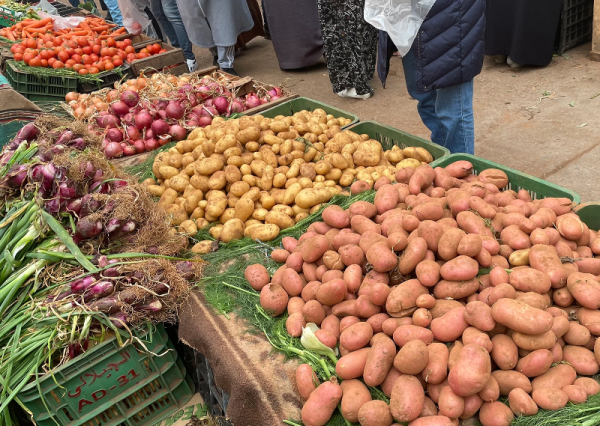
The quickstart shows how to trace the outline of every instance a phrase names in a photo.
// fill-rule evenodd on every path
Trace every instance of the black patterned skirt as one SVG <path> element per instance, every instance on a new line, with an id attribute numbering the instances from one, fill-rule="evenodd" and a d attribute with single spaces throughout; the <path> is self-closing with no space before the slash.
<path id="1" fill-rule="evenodd" d="M 364 14 L 365 0 L 318 0 L 318 7 L 324 46 L 324 54 L 329 72 L 329 76 L 334 92 L 337 93 L 346 89 L 355 88 L 358 95 L 362 95 L 371 92 L 370 80 L 373 76 L 376 64 L 378 33 L 376 29 L 364 20 Z"/>

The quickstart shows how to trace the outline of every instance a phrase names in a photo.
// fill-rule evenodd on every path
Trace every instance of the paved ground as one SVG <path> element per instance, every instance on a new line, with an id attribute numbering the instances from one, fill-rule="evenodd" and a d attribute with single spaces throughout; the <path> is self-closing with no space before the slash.
<path id="1" fill-rule="evenodd" d="M 553 59 L 550 65 L 544 68 L 511 69 L 505 65 L 496 65 L 491 58 L 486 58 L 483 71 L 475 80 L 476 155 L 553 182 L 578 192 L 584 201 L 600 201 L 600 178 L 593 177 L 600 155 L 600 63 L 589 61 L 590 44 L 586 44 Z M 342 99 L 332 92 L 324 62 L 307 70 L 286 72 L 280 70 L 270 41 L 258 37 L 236 58 L 235 67 L 240 74 L 252 76 L 259 81 L 275 84 L 282 84 L 301 95 L 315 99 L 357 114 L 361 120 L 375 120 L 428 139 L 429 133 L 416 112 L 416 101 L 410 98 L 406 90 L 400 58 L 393 58 L 386 90 L 375 77 L 372 83 L 376 95 L 367 101 Z M 200 67 L 212 66 L 212 57 L 207 50 L 195 48 Z"/>

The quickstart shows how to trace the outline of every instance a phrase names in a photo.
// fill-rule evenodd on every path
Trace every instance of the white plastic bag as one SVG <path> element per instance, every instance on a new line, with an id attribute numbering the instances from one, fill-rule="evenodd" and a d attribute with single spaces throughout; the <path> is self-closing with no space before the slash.
<path id="1" fill-rule="evenodd" d="M 48 0 L 41 0 L 39 4 L 31 8 L 33 9 L 42 11 L 54 16 L 54 15 L 58 16 L 58 13 L 56 8 L 50 4 Z"/>
<path id="2" fill-rule="evenodd" d="M 399 55 L 404 56 L 410 49 L 420 27 L 436 0 L 366 0 L 364 15 L 365 20 L 376 28 L 387 32 L 390 37 L 398 49 Z"/>
<path id="3" fill-rule="evenodd" d="M 136 5 L 134 0 L 118 0 L 119 8 L 121 12 L 123 25 L 130 34 L 138 35 L 145 31 L 151 22 L 143 10 L 143 8 L 140 10 Z"/>
<path id="4" fill-rule="evenodd" d="M 60 17 L 62 16 L 48 14 L 40 11 L 38 14 L 42 19 L 49 17 L 53 18 L 53 29 L 56 31 L 64 29 L 69 29 L 77 27 L 85 18 L 83 17 Z"/>

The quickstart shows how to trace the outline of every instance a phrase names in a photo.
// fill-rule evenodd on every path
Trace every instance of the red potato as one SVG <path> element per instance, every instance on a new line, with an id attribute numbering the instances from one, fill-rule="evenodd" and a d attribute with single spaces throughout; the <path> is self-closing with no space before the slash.
<path id="1" fill-rule="evenodd" d="M 540 349 L 532 352 L 518 361 L 516 366 L 516 370 L 528 377 L 535 377 L 547 372 L 554 360 L 554 357 L 551 351 L 544 349 Z"/>
<path id="2" fill-rule="evenodd" d="M 480 252 L 475 256 L 475 260 L 483 267 L 491 267 L 493 262 L 493 259 L 491 254 L 484 248 L 482 248 Z"/>
<path id="3" fill-rule="evenodd" d="M 485 303 L 478 301 L 474 301 L 467 304 L 463 315 L 466 323 L 480 330 L 485 332 L 493 330 L 496 324 L 492 316 L 491 308 Z"/>
<path id="4" fill-rule="evenodd" d="M 491 363 L 489 354 L 484 348 L 475 345 L 465 344 L 461 350 L 455 363 L 450 370 L 448 377 L 448 382 L 454 393 L 461 396 L 467 396 L 475 394 L 481 391 L 487 383 L 491 374 Z"/>
<path id="5" fill-rule="evenodd" d="M 581 325 L 585 326 L 589 330 L 592 335 L 596 336 L 600 336 L 600 311 L 585 308 L 581 308 L 576 311 L 577 319 Z"/>
<path id="6" fill-rule="evenodd" d="M 535 416 L 538 412 L 538 407 L 531 397 L 522 389 L 518 388 L 514 388 L 508 395 L 508 400 L 510 408 L 515 415 L 520 416 Z"/>
<path id="7" fill-rule="evenodd" d="M 434 202 L 428 202 L 418 205 L 412 210 L 412 214 L 416 217 L 421 221 L 436 221 L 444 217 L 444 210 L 442 206 L 438 203 Z"/>
<path id="8" fill-rule="evenodd" d="M 459 256 L 447 262 L 441 267 L 440 272 L 442 278 L 452 281 L 466 281 L 474 278 L 477 274 L 479 270 L 478 262 L 468 256 L 459 255 Z"/>
<path id="9" fill-rule="evenodd" d="M 565 238 L 569 240 L 575 241 L 579 239 L 583 235 L 585 228 L 583 223 L 576 214 L 568 214 L 557 217 L 556 226 L 560 234 Z"/>
<path id="10" fill-rule="evenodd" d="M 497 266 L 495 266 L 490 272 L 490 279 L 492 286 L 496 286 L 503 283 L 509 283 L 509 275 L 504 268 Z"/>
<path id="11" fill-rule="evenodd" d="M 464 397 L 464 409 L 462 414 L 460 415 L 460 419 L 466 420 L 472 418 L 479 410 L 484 401 L 476 394 Z"/>
<path id="12" fill-rule="evenodd" d="M 332 250 L 327 250 L 324 254 L 322 258 L 323 264 L 330 270 L 327 272 L 334 271 L 340 271 L 341 273 L 337 276 L 340 278 L 344 276 L 342 270 L 345 269 L 345 265 L 342 263 L 341 256 L 336 252 Z M 328 280 L 324 280 L 325 282 Z"/>
<path id="13" fill-rule="evenodd" d="M 348 292 L 354 293 L 358 291 L 362 282 L 362 268 L 358 265 L 349 265 L 345 270 L 343 274 L 343 280 L 345 281 Z"/>
<path id="14" fill-rule="evenodd" d="M 405 374 L 416 375 L 422 372 L 427 365 L 429 360 L 429 353 L 426 344 L 420 340 L 413 340 L 408 342 L 402 347 L 393 360 L 394 367 L 402 373 Z"/>
<path id="15" fill-rule="evenodd" d="M 597 373 L 600 369 L 600 367 L 593 352 L 583 347 L 567 345 L 563 347 L 563 359 L 571 365 L 579 375 L 591 376 Z"/>
<path id="16" fill-rule="evenodd" d="M 360 240 L 358 244 L 361 249 L 366 253 L 374 244 L 379 243 L 383 243 L 387 244 L 388 240 L 387 238 L 380 234 L 372 231 L 365 231 L 362 235 Z"/>
<path id="17" fill-rule="evenodd" d="M 413 321 L 413 324 L 422 327 L 428 327 L 432 321 L 432 317 L 430 311 L 424 308 L 419 308 L 414 312 L 412 317 Z"/>
<path id="18" fill-rule="evenodd" d="M 319 281 L 311 281 L 305 286 L 304 287 L 301 293 L 301 296 L 304 301 L 307 302 L 310 300 L 316 300 L 316 293 L 319 287 L 322 283 Z"/>
<path id="19" fill-rule="evenodd" d="M 458 395 L 454 393 L 450 386 L 445 386 L 441 391 L 439 397 L 438 404 L 439 414 L 452 418 L 456 418 L 462 415 L 465 407 L 465 401 L 463 397 Z"/>
<path id="20" fill-rule="evenodd" d="M 447 376 L 449 352 L 447 346 L 441 343 L 432 343 L 427 346 L 428 354 L 428 361 L 424 369 L 422 370 L 421 375 L 424 381 L 431 384 L 437 384 L 442 383 Z"/>
<path id="21" fill-rule="evenodd" d="M 368 388 L 360 380 L 354 379 L 346 380 L 341 382 L 342 396 L 340 410 L 344 419 L 350 422 L 357 422 L 359 418 L 359 410 L 364 404 L 372 400 L 372 398 Z"/>
<path id="22" fill-rule="evenodd" d="M 452 163 L 445 167 L 445 169 L 452 177 L 461 179 L 467 177 L 473 173 L 473 164 L 465 160 L 460 160 L 462 161 L 457 161 Z"/>
<path id="23" fill-rule="evenodd" d="M 501 233 L 500 240 L 501 244 L 506 244 L 514 250 L 526 249 L 531 247 L 531 242 L 528 234 L 527 234 L 520 229 L 518 225 L 509 225 L 503 229 Z"/>
<path id="24" fill-rule="evenodd" d="M 510 299 L 500 299 L 492 306 L 492 315 L 495 321 L 510 328 L 515 331 L 532 335 L 537 335 L 542 334 L 550 330 L 552 326 L 552 316 L 546 312 L 532 307 L 520 302 Z"/>
<path id="25" fill-rule="evenodd" d="M 448 367 L 450 371 L 454 365 L 457 361 L 461 351 L 464 346 L 462 342 L 457 340 L 450 347 L 450 351 L 448 361 Z"/>
<path id="26" fill-rule="evenodd" d="M 296 271 L 288 267 L 282 274 L 282 281 L 281 285 L 285 290 L 290 297 L 298 296 L 301 294 L 303 287 L 303 283 L 300 277 Z"/>
<path id="27" fill-rule="evenodd" d="M 354 195 L 368 191 L 372 189 L 372 185 L 370 183 L 363 180 L 359 180 L 354 182 L 353 182 L 350 189 L 352 195 L 353 194 Z"/>
<path id="28" fill-rule="evenodd" d="M 488 298 L 489 303 L 492 305 L 497 301 L 504 298 L 513 299 L 516 297 L 516 292 L 514 288 L 509 284 L 499 284 L 498 286 L 494 287 Z"/>
<path id="29" fill-rule="evenodd" d="M 349 353 L 341 357 L 336 365 L 336 374 L 343 380 L 353 379 L 363 376 L 367 358 L 371 348 L 367 347 Z"/>
<path id="30" fill-rule="evenodd" d="M 408 184 L 410 193 L 414 195 L 418 195 L 423 190 L 427 187 L 432 184 L 435 177 L 435 171 L 428 165 L 421 165 L 415 169 L 414 174 L 411 176 Z"/>
<path id="31" fill-rule="evenodd" d="M 310 395 L 307 401 L 304 405 L 301 413 L 302 421 L 305 426 L 324 426 L 330 419 L 342 398 L 342 390 L 334 376 L 331 381 L 325 382 L 318 386 Z"/>
<path id="32" fill-rule="evenodd" d="M 427 287 L 431 287 L 435 286 L 438 282 L 440 278 L 440 265 L 436 262 L 432 260 L 422 260 L 417 266 L 415 271 L 418 279 L 422 285 Z"/>
<path id="33" fill-rule="evenodd" d="M 388 233 L 388 246 L 392 251 L 398 252 L 404 250 L 408 244 L 408 240 L 406 235 L 404 231 L 400 231 L 396 232 Z"/>
<path id="34" fill-rule="evenodd" d="M 561 390 L 566 393 L 568 397 L 570 402 L 574 404 L 578 404 L 583 403 L 587 401 L 587 393 L 585 388 L 581 386 L 573 385 L 567 385 Z"/>
<path id="35" fill-rule="evenodd" d="M 457 253 L 460 255 L 464 255 L 470 257 L 474 257 L 481 251 L 482 247 L 482 239 L 480 235 L 476 234 L 466 234 L 461 240 L 457 248 Z"/>
<path id="36" fill-rule="evenodd" d="M 268 284 L 262 288 L 260 295 L 260 303 L 262 308 L 269 314 L 273 316 L 281 315 L 286 310 L 288 301 L 288 295 L 282 286 L 275 284 Z"/>
<path id="37" fill-rule="evenodd" d="M 381 307 L 370 302 L 370 297 L 366 295 L 363 295 L 358 297 L 356 301 L 356 312 L 358 317 L 365 318 L 369 318 L 381 312 Z"/>
<path id="38" fill-rule="evenodd" d="M 364 370 L 363 379 L 368 386 L 378 386 L 385 380 L 394 361 L 394 357 L 396 356 L 396 347 L 393 341 L 386 336 L 385 338 L 381 338 L 373 344 L 366 361 Z"/>
<path id="39" fill-rule="evenodd" d="M 341 279 L 334 279 L 334 280 L 321 284 L 317 290 L 316 295 L 317 300 L 322 304 L 326 306 L 333 306 L 343 301 L 345 297 L 347 291 L 345 282 Z"/>
<path id="40" fill-rule="evenodd" d="M 308 399 L 311 394 L 320 384 L 317 375 L 309 364 L 301 364 L 296 370 L 296 384 L 299 392 L 303 399 Z"/>
<path id="41" fill-rule="evenodd" d="M 486 202 L 481 198 L 477 196 L 471 196 L 469 200 L 469 205 L 470 209 L 477 213 L 482 217 L 488 219 L 492 219 L 496 216 L 497 212 L 495 208 Z"/>
<path id="42" fill-rule="evenodd" d="M 579 386 L 584 388 L 588 396 L 595 395 L 600 392 L 600 384 L 595 379 L 585 377 L 581 377 L 575 380 L 574 385 Z"/>
<path id="43" fill-rule="evenodd" d="M 344 233 L 340 233 L 335 236 L 332 241 L 332 246 L 334 250 L 339 251 L 340 247 L 347 245 L 353 244 L 354 245 L 358 245 L 361 239 L 361 235 L 356 233 L 346 232 Z"/>
<path id="44" fill-rule="evenodd" d="M 317 265 L 312 263 L 308 263 L 304 262 L 302 266 L 302 272 L 307 282 L 317 281 Z"/>
<path id="45" fill-rule="evenodd" d="M 430 398 L 426 397 L 425 397 L 424 401 L 424 405 L 423 409 L 420 414 L 419 417 L 426 417 L 437 416 L 438 414 L 438 410 L 436 405 Z"/>
<path id="46" fill-rule="evenodd" d="M 566 307 L 570 306 L 575 303 L 575 299 L 570 292 L 567 287 L 562 287 L 564 288 L 557 289 L 553 291 L 552 296 L 553 300 L 555 304 L 562 307 Z"/>
<path id="47" fill-rule="evenodd" d="M 394 422 L 388 405 L 385 401 L 375 400 L 374 401 L 370 401 L 362 405 L 358 413 L 358 420 L 361 426 L 389 426 Z"/>
<path id="48" fill-rule="evenodd" d="M 433 319 L 438 318 L 444 315 L 451 310 L 462 307 L 465 305 L 459 301 L 453 300 L 436 300 L 435 304 L 430 310 Z"/>
<path id="49" fill-rule="evenodd" d="M 287 307 L 288 314 L 292 314 L 297 312 L 302 313 L 302 309 L 305 305 L 305 301 L 299 297 L 293 297 L 289 299 Z"/>
<path id="50" fill-rule="evenodd" d="M 459 228 L 463 230 L 469 234 L 478 234 L 488 236 L 492 236 L 491 230 L 487 227 L 483 219 L 472 212 L 468 211 L 461 211 L 456 217 Z"/>
<path id="51" fill-rule="evenodd" d="M 444 189 L 444 190 L 448 190 L 454 187 L 454 180 L 453 178 L 446 169 L 437 166 L 434 170 L 435 174 L 434 183 L 435 187 L 440 187 Z"/>
<path id="52" fill-rule="evenodd" d="M 589 341 L 591 334 L 589 330 L 585 326 L 581 325 L 574 321 L 569 321 L 569 328 L 567 332 L 562 336 L 566 343 L 570 345 L 583 346 Z"/>
<path id="53" fill-rule="evenodd" d="M 315 337 L 324 345 L 333 349 L 337 346 L 337 340 L 334 334 L 327 330 L 324 330 L 320 329 L 315 332 Z"/>
<path id="54" fill-rule="evenodd" d="M 423 294 L 416 299 L 416 306 L 420 308 L 423 308 L 430 309 L 434 307 L 436 303 L 436 299 L 432 296 L 429 294 Z"/>
<path id="55" fill-rule="evenodd" d="M 554 411 L 559 409 L 565 407 L 569 401 L 568 395 L 560 389 L 546 388 L 544 389 L 537 389 L 532 392 L 532 398 L 537 405 L 541 408 Z"/>
<path id="56" fill-rule="evenodd" d="M 435 415 L 437 416 L 422 417 L 415 420 L 409 423 L 409 426 L 452 426 L 454 425 L 453 421 L 449 418 L 445 416 Z"/>
<path id="57" fill-rule="evenodd" d="M 245 269 L 244 276 L 248 282 L 249 282 L 253 289 L 259 291 L 270 282 L 270 277 L 268 272 L 266 268 L 261 264 L 254 264 L 249 266 Z"/>
<path id="58" fill-rule="evenodd" d="M 500 391 L 499 384 L 493 376 L 490 377 L 484 388 L 478 393 L 479 397 L 485 402 L 493 402 L 498 399 L 500 395 Z"/>
<path id="59" fill-rule="evenodd" d="M 462 190 L 455 190 L 453 191 L 448 191 L 447 198 L 447 202 L 452 214 L 455 216 L 470 209 L 470 201 L 471 195 L 468 191 Z"/>
<path id="60" fill-rule="evenodd" d="M 563 361 L 563 355 L 562 346 L 558 343 L 556 343 L 550 350 L 553 354 L 553 362 L 556 363 Z"/>
<path id="61" fill-rule="evenodd" d="M 532 384 L 528 378 L 523 374 L 513 370 L 496 370 L 491 373 L 492 377 L 494 377 L 499 385 L 500 395 L 508 395 L 513 389 L 518 388 L 523 389 L 526 393 L 530 393 L 532 389 Z"/>
<path id="62" fill-rule="evenodd" d="M 369 219 L 363 216 L 353 216 L 351 220 L 351 226 L 353 230 L 359 234 L 363 235 L 365 232 L 369 231 L 373 232 L 377 234 L 381 234 L 381 225 L 375 223 Z"/>
<path id="63" fill-rule="evenodd" d="M 403 275 L 407 275 L 411 273 L 422 260 L 424 260 L 427 253 L 427 244 L 426 240 L 420 237 L 417 237 L 410 241 L 400 257 L 398 265 L 398 271 Z"/>
<path id="64" fill-rule="evenodd" d="M 377 190 L 374 201 L 374 205 L 375 205 L 379 214 L 382 214 L 389 210 L 395 209 L 399 201 L 399 194 L 395 187 L 389 184 L 382 186 Z"/>
<path id="65" fill-rule="evenodd" d="M 359 318 L 355 316 L 349 316 L 342 318 L 340 321 L 340 333 L 344 331 L 344 330 L 352 325 L 360 322 Z"/>
<path id="66" fill-rule="evenodd" d="M 271 258 L 275 261 L 279 263 L 282 263 L 287 262 L 286 261 L 290 254 L 291 253 L 284 249 L 275 249 L 271 254 Z"/>
<path id="67" fill-rule="evenodd" d="M 559 364 L 553 367 L 552 367 L 545 373 L 533 379 L 531 383 L 533 390 L 550 388 L 561 389 L 565 386 L 573 384 L 577 376 L 575 369 L 571 366 L 567 364 Z"/>
<path id="68" fill-rule="evenodd" d="M 385 308 L 390 316 L 401 316 L 405 310 L 416 307 L 416 299 L 423 294 L 429 294 L 428 289 L 421 284 L 417 279 L 413 279 L 404 282 L 392 289 L 387 299 Z"/>
<path id="69" fill-rule="evenodd" d="M 465 232 L 460 229 L 454 228 L 446 228 L 440 239 L 438 243 L 438 253 L 441 258 L 445 260 L 450 260 L 454 258 L 458 255 L 458 246 L 462 238 L 466 235 Z"/>
<path id="70" fill-rule="evenodd" d="M 321 329 L 326 330 L 333 334 L 335 336 L 336 340 L 339 339 L 340 333 L 340 319 L 334 315 L 329 315 L 323 319 L 321 325 Z"/>
<path id="71" fill-rule="evenodd" d="M 366 346 L 369 342 L 373 335 L 373 329 L 367 322 L 361 322 L 353 325 L 344 330 L 340 335 L 340 344 L 350 351 L 355 351 Z"/>
<path id="72" fill-rule="evenodd" d="M 337 279 L 342 281 L 343 277 L 343 272 L 340 270 L 329 270 L 325 271 L 321 278 L 321 280 L 324 284 Z M 322 265 L 326 267 L 327 269 L 327 265 Z"/>
<path id="73" fill-rule="evenodd" d="M 384 322 L 391 317 L 385 313 L 380 313 L 368 318 L 366 322 L 372 327 L 374 333 L 379 333 L 383 332 L 383 322 Z"/>
<path id="74" fill-rule="evenodd" d="M 286 321 L 286 329 L 289 335 L 293 337 L 300 337 L 302 334 L 302 330 L 306 325 L 306 321 L 305 321 L 301 312 L 297 312 L 290 314 Z"/>
<path id="75" fill-rule="evenodd" d="M 297 272 L 301 272 L 302 270 L 303 264 L 304 262 L 302 257 L 302 253 L 299 252 L 295 252 L 288 256 L 285 262 L 287 267 L 292 269 Z"/>
<path id="76" fill-rule="evenodd" d="M 374 217 L 377 213 L 377 209 L 375 205 L 366 201 L 354 201 L 350 206 L 348 210 L 350 217 L 358 215 L 370 218 Z"/>
<path id="77" fill-rule="evenodd" d="M 464 345 L 470 344 L 480 346 L 484 348 L 488 353 L 492 351 L 493 345 L 488 335 L 474 327 L 468 327 L 463 333 L 462 337 L 462 341 Z"/>
<path id="78" fill-rule="evenodd" d="M 323 235 L 316 235 L 308 240 L 302 248 L 302 254 L 304 262 L 313 263 L 322 257 L 325 252 L 330 249 L 330 243 L 328 239 Z"/>
<path id="79" fill-rule="evenodd" d="M 284 237 L 282 240 L 282 244 L 285 250 L 291 253 L 293 252 L 298 242 L 294 237 Z"/>
<path id="80" fill-rule="evenodd" d="M 522 268 L 515 268 L 509 276 L 509 283 L 517 290 L 525 292 L 535 292 L 541 294 L 548 292 L 552 286 L 550 278 L 546 273 L 529 267 L 524 267 Z"/>
<path id="81" fill-rule="evenodd" d="M 350 245 L 345 245 L 339 248 L 338 252 L 344 265 L 348 266 L 353 265 L 362 265 L 365 259 L 365 255 L 362 249 L 358 246 L 353 244 L 348 244 Z"/>
<path id="82" fill-rule="evenodd" d="M 303 319 L 308 323 L 314 323 L 319 326 L 325 318 L 326 314 L 324 309 L 320 302 L 316 300 L 310 300 L 305 303 L 302 309 Z"/>
<path id="83" fill-rule="evenodd" d="M 409 422 L 416 419 L 422 411 L 425 397 L 423 388 L 417 377 L 406 375 L 401 375 L 396 381 L 393 388 L 390 400 L 390 411 L 394 420 L 401 422 Z"/>
<path id="84" fill-rule="evenodd" d="M 343 209 L 339 206 L 335 205 L 330 205 L 325 208 L 322 213 L 322 217 L 324 222 L 331 227 L 341 229 L 346 228 L 350 226 L 350 218 L 348 212 Z"/>
<path id="85" fill-rule="evenodd" d="M 419 236 L 425 239 L 428 245 L 428 249 L 434 252 L 437 252 L 440 239 L 444 232 L 444 228 L 438 223 L 434 221 L 430 220 L 424 220 L 419 226 L 417 231 Z"/>
<path id="86" fill-rule="evenodd" d="M 479 289 L 480 284 L 478 278 L 471 278 L 473 279 L 456 281 L 442 280 L 435 285 L 433 293 L 437 299 L 445 299 L 449 298 L 456 299 L 463 299 L 477 292 Z"/>
<path id="87" fill-rule="evenodd" d="M 382 390 L 386 396 L 390 397 L 394 385 L 397 378 L 401 376 L 402 374 L 392 366 L 388 372 L 387 376 L 386 377 L 381 385 Z"/>
<path id="88" fill-rule="evenodd" d="M 425 328 L 412 325 L 402 325 L 397 327 L 393 333 L 393 340 L 399 347 L 403 347 L 407 343 L 412 340 L 418 339 L 422 341 L 426 344 L 431 344 L 433 341 L 433 334 L 431 330 Z"/>
<path id="89" fill-rule="evenodd" d="M 565 286 L 567 281 L 567 274 L 558 255 L 552 246 L 539 244 L 532 247 L 529 254 L 529 262 L 531 267 L 547 274 L 551 280 L 551 284 L 553 288 L 560 288 Z"/>
<path id="90" fill-rule="evenodd" d="M 518 347 L 525 350 L 531 351 L 539 349 L 550 349 L 553 347 L 557 340 L 553 332 L 550 329 L 548 332 L 541 334 L 537 335 L 533 335 L 517 332 L 513 332 L 512 337 L 513 340 Z"/>
<path id="91" fill-rule="evenodd" d="M 430 325 L 431 332 L 436 339 L 442 342 L 450 342 L 455 340 L 460 337 L 468 325 L 464 319 L 464 315 L 465 307 L 453 309 L 442 316 L 433 320 Z"/>
<path id="92" fill-rule="evenodd" d="M 439 396 L 443 388 L 448 386 L 448 382 L 447 380 L 443 380 L 442 382 L 438 384 L 434 384 L 428 383 L 426 387 L 427 393 L 429 398 L 436 404 L 439 402 Z"/>
<path id="93" fill-rule="evenodd" d="M 596 309 L 600 308 L 600 282 L 598 282 L 597 277 L 591 274 L 578 272 L 570 274 L 567 281 L 567 287 L 569 291 L 577 301 L 580 304 L 584 307 L 590 309 Z"/>
<path id="94" fill-rule="evenodd" d="M 372 265 L 374 270 L 378 272 L 388 272 L 395 268 L 398 264 L 398 258 L 394 252 L 388 247 L 387 243 L 377 243 L 371 246 L 367 252 L 366 257 L 367 261 Z"/>
<path id="95" fill-rule="evenodd" d="M 482 406 L 479 413 L 479 420 L 483 426 L 509 426 L 514 418 L 513 411 L 504 404 L 498 401 L 490 403 L 485 402 Z"/>

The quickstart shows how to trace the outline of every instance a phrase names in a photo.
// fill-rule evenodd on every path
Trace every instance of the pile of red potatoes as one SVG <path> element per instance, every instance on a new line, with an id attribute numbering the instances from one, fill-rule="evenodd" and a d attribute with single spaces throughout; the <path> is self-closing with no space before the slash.
<path id="1" fill-rule="evenodd" d="M 600 237 L 583 223 L 573 211 L 571 200 L 560 198 L 531 199 L 527 191 L 504 190 L 510 182 L 502 170 L 488 169 L 475 176 L 471 162 L 459 161 L 442 168 L 422 167 L 398 170 L 395 183 L 384 177 L 377 181 L 374 203 L 357 201 L 346 210 L 330 205 L 322 213 L 322 222 L 313 223 L 298 240 L 289 236 L 282 240 L 283 249 L 274 250 L 271 258 L 284 264 L 271 276 L 262 264 L 248 266 L 245 277 L 260 294 L 260 305 L 275 317 L 287 312 L 287 333 L 298 338 L 308 322 L 320 327 L 315 336 L 326 346 L 340 349 L 335 376 L 321 383 L 309 364 L 299 366 L 296 379 L 299 393 L 307 400 L 301 412 L 304 426 L 324 426 L 339 406 L 344 419 L 366 426 L 390 426 L 395 422 L 418 426 L 446 426 L 476 416 L 484 426 L 508 426 L 516 415 L 533 416 L 539 409 L 558 410 L 570 402 L 581 403 L 600 391 L 600 385 L 590 377 L 600 370 L 600 270 Z M 379 386 L 390 402 L 373 399 L 368 388 Z M 351 189 L 356 192 L 369 187 L 358 180 Z M 508 396 L 508 405 L 497 400 L 502 396 Z"/>

